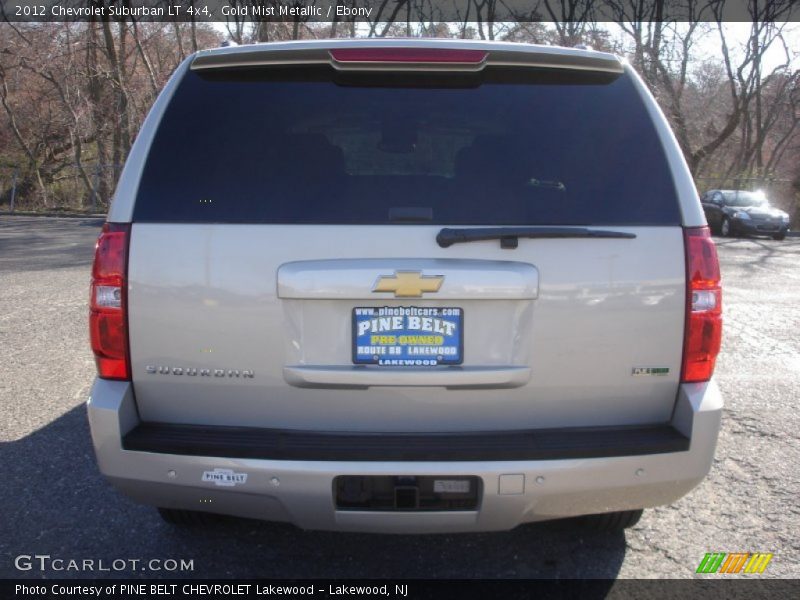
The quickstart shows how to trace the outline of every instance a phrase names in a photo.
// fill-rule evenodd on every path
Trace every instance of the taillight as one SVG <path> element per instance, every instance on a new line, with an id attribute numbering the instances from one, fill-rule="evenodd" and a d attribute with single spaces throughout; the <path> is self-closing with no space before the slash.
<path id="1" fill-rule="evenodd" d="M 687 300 L 682 372 L 681 381 L 685 383 L 709 381 L 713 373 L 716 359 L 720 349 L 722 333 L 722 312 L 719 262 L 717 252 L 708 227 L 684 228 L 687 281 Z"/>
<path id="2" fill-rule="evenodd" d="M 126 290 L 127 264 L 130 224 L 105 223 L 96 245 L 90 294 L 90 337 L 99 376 L 107 379 L 130 380 L 130 367 L 127 324 L 127 295 Z"/>
<path id="3" fill-rule="evenodd" d="M 488 53 L 482 50 L 462 49 L 420 48 L 398 47 L 384 47 L 382 48 L 342 48 L 330 50 L 331 56 L 338 62 L 373 62 L 396 63 L 452 63 L 479 64 L 485 59 Z"/>

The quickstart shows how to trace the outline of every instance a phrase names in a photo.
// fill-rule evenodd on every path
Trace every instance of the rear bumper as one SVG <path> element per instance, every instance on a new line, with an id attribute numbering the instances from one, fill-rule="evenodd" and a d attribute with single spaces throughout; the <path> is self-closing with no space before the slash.
<path id="1" fill-rule="evenodd" d="M 311 432 L 240 427 L 220 427 L 151 423 L 142 423 L 123 436 L 122 449 L 161 454 L 199 456 L 222 456 L 233 459 L 246 459 L 357 462 L 381 462 L 522 461 L 587 458 L 603 458 L 689 451 L 690 439 L 670 425 L 613 427 L 595 427 L 463 433 L 401 433 Z"/>
<path id="2" fill-rule="evenodd" d="M 305 529 L 415 533 L 508 530 L 522 523 L 570 516 L 649 507 L 673 502 L 695 487 L 710 470 L 720 424 L 722 400 L 715 383 L 682 385 L 672 422 L 648 438 L 645 428 L 639 428 L 639 438 L 620 433 L 616 451 L 596 456 L 608 436 L 585 438 L 594 451 L 575 453 L 576 444 L 560 445 L 556 455 L 552 446 L 538 444 L 524 454 L 484 454 L 493 460 L 476 460 L 477 455 L 393 454 L 374 461 L 344 454 L 323 460 L 304 460 L 291 453 L 269 454 L 262 449 L 248 456 L 281 456 L 277 458 L 252 458 L 239 452 L 239 458 L 198 455 L 189 436 L 163 452 L 146 443 L 164 443 L 164 436 L 143 436 L 130 383 L 96 380 L 87 408 L 100 471 L 121 491 L 138 502 L 165 507 L 208 511 L 260 519 L 290 522 Z M 478 510 L 465 511 L 401 512 L 335 510 L 333 495 L 334 478 L 341 475 L 478 476 L 482 491 Z M 205 475 L 224 468 L 244 477 L 220 478 Z M 509 460 L 509 456 L 529 458 Z"/>

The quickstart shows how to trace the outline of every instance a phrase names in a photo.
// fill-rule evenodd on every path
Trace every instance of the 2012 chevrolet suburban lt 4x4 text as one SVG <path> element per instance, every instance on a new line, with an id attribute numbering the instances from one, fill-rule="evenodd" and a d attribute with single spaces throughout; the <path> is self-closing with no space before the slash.
<path id="1" fill-rule="evenodd" d="M 525 522 L 579 516 L 606 530 L 633 525 L 644 508 L 675 502 L 699 483 L 711 467 L 723 402 L 712 375 L 722 335 L 719 265 L 695 187 L 668 124 L 636 73 L 616 56 L 588 50 L 468 41 L 330 40 L 245 46 L 198 52 L 181 64 L 155 103 L 130 153 L 98 245 L 93 270 L 90 323 L 98 374 L 87 406 L 99 468 L 116 487 L 134 499 L 158 507 L 168 521 L 190 522 L 209 512 L 288 522 L 310 529 L 408 533 L 507 530 Z"/>

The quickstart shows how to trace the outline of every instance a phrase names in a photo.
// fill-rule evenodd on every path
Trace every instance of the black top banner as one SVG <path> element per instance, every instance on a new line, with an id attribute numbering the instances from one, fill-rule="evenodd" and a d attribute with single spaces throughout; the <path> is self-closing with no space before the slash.
<path id="1" fill-rule="evenodd" d="M 433 22 L 561 22 L 720 21 L 735 22 L 768 21 L 786 22 L 799 20 L 800 4 L 799 0 L 0 0 L 1 9 L 0 20 L 12 22 L 73 22 L 107 20 L 202 22 L 352 22 L 363 23 L 396 22 L 428 23 Z"/>

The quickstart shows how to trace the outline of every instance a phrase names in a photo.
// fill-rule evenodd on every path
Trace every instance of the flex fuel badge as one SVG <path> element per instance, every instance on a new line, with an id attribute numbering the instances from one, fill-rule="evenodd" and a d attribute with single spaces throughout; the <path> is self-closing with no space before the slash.
<path id="1" fill-rule="evenodd" d="M 217 468 L 212 471 L 204 471 L 201 481 L 206 482 L 213 483 L 218 486 L 232 487 L 240 484 L 244 484 L 247 480 L 247 473 L 237 473 L 230 469 Z"/>
<path id="2" fill-rule="evenodd" d="M 665 367 L 634 367 L 632 370 L 632 376 L 664 376 L 669 374 L 669 368 Z"/>

